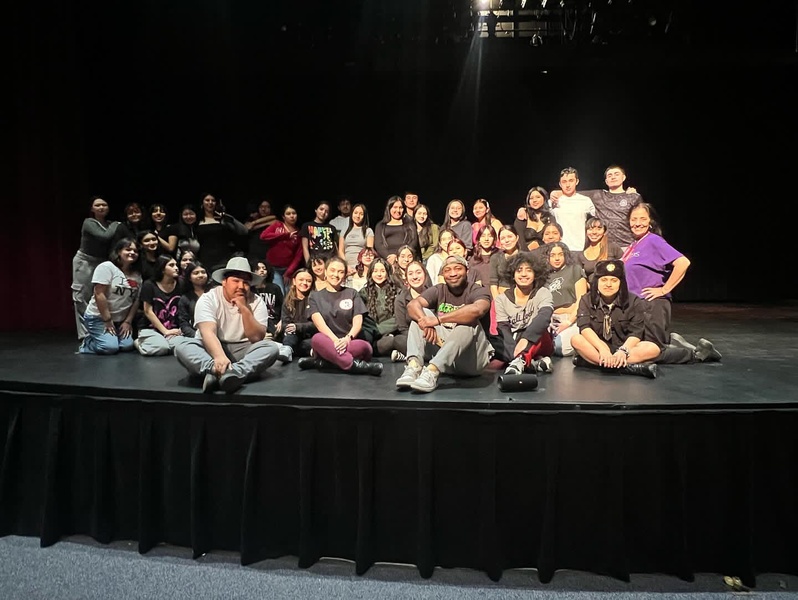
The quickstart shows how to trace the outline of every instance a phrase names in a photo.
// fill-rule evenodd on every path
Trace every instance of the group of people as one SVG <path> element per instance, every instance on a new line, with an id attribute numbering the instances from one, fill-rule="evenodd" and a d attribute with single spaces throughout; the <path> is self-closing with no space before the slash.
<path id="1" fill-rule="evenodd" d="M 561 170 L 558 191 L 533 186 L 509 225 L 500 221 L 485 198 L 472 202 L 470 218 L 463 200 L 451 199 L 439 226 L 414 191 L 388 198 L 382 218 L 371 228 L 366 206 L 341 197 L 332 220 L 330 201 L 318 201 L 312 219 L 300 224 L 297 208 L 286 204 L 278 217 L 265 200 L 242 221 L 226 213 L 223 204 L 209 193 L 203 197 L 200 211 L 185 205 L 176 224 L 168 225 L 166 207 L 156 203 L 146 212 L 137 204 L 125 206 L 124 221 L 110 221 L 108 204 L 102 197 L 91 198 L 91 216 L 83 222 L 80 247 L 73 260 L 73 298 L 81 354 L 108 354 L 135 349 L 146 357 L 173 353 L 188 372 L 201 378 L 203 390 L 233 392 L 278 361 L 298 360 L 299 369 L 330 369 L 381 376 L 381 355 L 406 366 L 395 387 L 429 393 L 437 387 L 439 373 L 474 377 L 491 364 L 508 374 L 536 375 L 553 371 L 552 357 L 571 357 L 576 366 L 655 377 L 658 363 L 678 364 L 721 360 L 720 354 L 707 339 L 692 345 L 670 328 L 672 295 L 691 262 L 664 239 L 655 208 L 625 184 L 624 168 L 613 164 L 605 170 L 606 189 L 578 192 L 578 172 L 571 167 Z"/>

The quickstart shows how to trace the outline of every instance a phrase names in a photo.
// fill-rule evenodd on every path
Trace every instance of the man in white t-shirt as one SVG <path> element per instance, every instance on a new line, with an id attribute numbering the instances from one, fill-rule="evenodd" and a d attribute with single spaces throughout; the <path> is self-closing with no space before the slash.
<path id="1" fill-rule="evenodd" d="M 562 192 L 552 210 L 556 220 L 561 226 L 563 231 L 562 242 L 566 244 L 571 252 L 579 252 L 584 249 L 586 233 L 585 225 L 588 217 L 596 214 L 595 206 L 590 198 L 577 192 L 576 188 L 579 182 L 578 173 L 574 167 L 567 167 L 561 171 L 559 185 Z"/>
<path id="2" fill-rule="evenodd" d="M 221 284 L 202 295 L 197 302 L 194 317 L 197 333 L 196 338 L 189 338 L 175 348 L 175 355 L 180 363 L 193 375 L 204 375 L 203 392 L 212 393 L 217 387 L 229 394 L 235 392 L 247 381 L 256 379 L 278 359 L 279 345 L 266 337 L 269 317 L 268 310 L 263 300 L 251 292 L 250 285 L 259 285 L 263 278 L 250 270 L 249 261 L 244 257 L 232 257 L 225 267 L 212 273 L 212 278 Z"/>
<path id="3" fill-rule="evenodd" d="M 641 202 L 642 198 L 634 187 L 623 187 L 626 180 L 626 170 L 619 165 L 614 164 L 607 167 L 604 174 L 607 189 L 583 190 L 582 193 L 591 199 L 595 207 L 596 215 L 603 223 L 606 228 L 608 238 L 625 250 L 634 240 L 629 225 L 628 215 L 631 208 Z M 552 207 L 556 207 L 559 199 L 563 193 L 559 190 L 553 190 L 550 199 Z M 581 250 L 582 248 L 574 249 L 569 246 L 570 250 Z"/>
<path id="4" fill-rule="evenodd" d="M 338 202 L 337 209 L 338 207 L 338 216 L 330 220 L 329 224 L 336 228 L 339 234 L 339 235 L 348 229 L 352 207 L 351 200 L 347 197 L 341 197 Z"/>

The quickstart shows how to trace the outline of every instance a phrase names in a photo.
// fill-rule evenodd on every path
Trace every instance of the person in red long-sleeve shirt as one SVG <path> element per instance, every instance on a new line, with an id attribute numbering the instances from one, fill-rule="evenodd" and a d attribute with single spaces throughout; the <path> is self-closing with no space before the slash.
<path id="1" fill-rule="evenodd" d="M 303 256 L 301 241 L 297 226 L 298 214 L 294 206 L 286 204 L 283 209 L 283 220 L 276 220 L 262 231 L 260 239 L 268 244 L 266 259 L 274 268 L 274 277 L 273 282 L 280 286 L 284 293 L 286 289 L 286 281 L 290 281 L 294 273 L 302 264 Z"/>

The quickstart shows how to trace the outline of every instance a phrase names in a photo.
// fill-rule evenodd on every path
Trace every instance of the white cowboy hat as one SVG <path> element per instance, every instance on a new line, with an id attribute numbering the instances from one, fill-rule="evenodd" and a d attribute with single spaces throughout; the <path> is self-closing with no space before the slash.
<path id="1" fill-rule="evenodd" d="M 222 283 L 226 275 L 234 272 L 241 273 L 245 273 L 251 275 L 251 283 L 256 286 L 262 283 L 264 278 L 252 271 L 248 259 L 241 256 L 236 256 L 229 259 L 225 267 L 214 271 L 211 278 L 218 283 Z"/>

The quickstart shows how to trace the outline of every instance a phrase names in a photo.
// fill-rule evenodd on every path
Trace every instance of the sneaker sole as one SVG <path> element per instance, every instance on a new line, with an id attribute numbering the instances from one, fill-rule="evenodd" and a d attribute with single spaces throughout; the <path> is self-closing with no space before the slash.
<path id="1" fill-rule="evenodd" d="M 437 390 L 437 386 L 434 388 L 429 388 L 412 385 L 410 387 L 412 391 L 422 393 L 429 393 L 435 391 L 436 388 Z"/>

